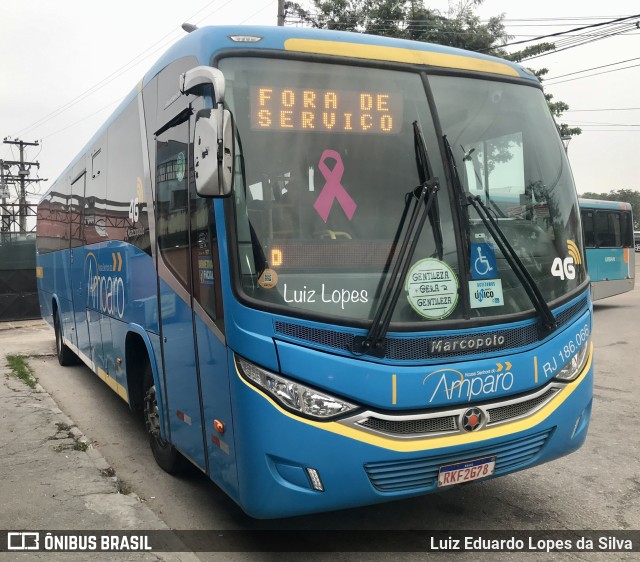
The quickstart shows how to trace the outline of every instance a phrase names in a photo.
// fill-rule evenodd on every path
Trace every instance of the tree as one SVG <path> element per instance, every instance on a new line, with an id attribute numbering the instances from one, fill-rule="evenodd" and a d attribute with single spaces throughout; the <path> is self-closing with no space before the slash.
<path id="1" fill-rule="evenodd" d="M 507 53 L 504 46 L 512 37 L 507 34 L 504 24 L 504 14 L 492 17 L 484 24 L 474 12 L 474 8 L 482 4 L 484 0 L 460 0 L 456 3 L 451 3 L 446 14 L 425 7 L 424 0 L 311 0 L 312 9 L 306 9 L 297 2 L 290 1 L 285 3 L 286 13 L 294 16 L 307 25 L 317 28 L 357 32 L 428 42 L 489 54 L 518 62 L 535 55 L 555 49 L 555 43 L 539 43 L 513 53 Z M 550 111 L 558 121 L 569 108 L 565 102 L 553 100 L 552 94 L 545 94 Z M 581 129 L 560 123 L 559 128 L 562 138 L 581 134 Z M 549 69 L 544 68 L 533 72 L 542 81 Z"/>
<path id="2" fill-rule="evenodd" d="M 508 54 L 503 58 L 516 62 L 520 62 L 530 57 L 554 50 L 555 50 L 555 44 L 545 42 L 530 46 L 518 51 Z M 550 110 L 557 122 L 561 117 L 569 108 L 567 103 L 560 101 L 553 101 L 553 95 L 545 92 L 545 98 Z M 558 124 L 560 134 L 563 139 L 579 135 L 582 133 L 582 129 L 578 127 L 571 127 L 564 123 Z M 538 78 L 542 83 L 545 77 L 548 73 L 548 68 L 543 68 L 536 70 L 530 69 Z"/>
<path id="3" fill-rule="evenodd" d="M 502 20 L 504 15 L 490 18 L 487 24 L 481 23 L 480 18 L 473 13 L 473 8 L 481 4 L 484 0 L 462 0 L 455 6 L 451 6 L 446 14 L 425 7 L 423 0 L 409 0 L 405 1 L 391 0 L 311 0 L 312 9 L 306 9 L 297 2 L 290 1 L 285 3 L 286 14 L 292 14 L 305 24 L 318 28 L 357 32 L 429 42 L 476 51 L 491 50 L 493 54 L 507 55 L 495 43 L 505 43 L 511 38 L 506 33 Z"/>
<path id="4" fill-rule="evenodd" d="M 634 219 L 634 228 L 637 229 L 640 221 L 640 192 L 632 189 L 620 189 L 616 190 L 612 190 L 607 193 L 586 192 L 579 197 L 602 200 L 610 200 L 630 203 L 632 207 L 632 211 Z"/>

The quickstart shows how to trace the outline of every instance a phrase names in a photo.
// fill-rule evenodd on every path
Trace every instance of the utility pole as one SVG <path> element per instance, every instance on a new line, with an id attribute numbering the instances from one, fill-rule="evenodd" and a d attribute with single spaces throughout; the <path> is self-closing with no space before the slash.
<path id="1" fill-rule="evenodd" d="M 280 26 L 284 26 L 285 16 L 285 0 L 278 0 L 278 6 L 277 11 L 278 9 L 277 18 L 277 25 Z"/>
<path id="2" fill-rule="evenodd" d="M 20 160 L 16 161 L 10 161 L 6 160 L 2 161 L 2 168 L 14 166 L 18 166 L 18 171 L 17 175 L 3 175 L 3 184 L 5 177 L 9 181 L 18 181 L 20 186 L 19 201 L 19 227 L 21 233 L 26 233 L 26 218 L 27 214 L 26 193 L 26 184 L 35 182 L 46 181 L 45 179 L 29 177 L 31 165 L 39 168 L 39 162 L 26 162 L 24 159 L 25 146 L 40 146 L 37 141 L 32 143 L 19 140 L 9 140 L 5 137 L 4 144 L 19 146 Z"/>
<path id="3" fill-rule="evenodd" d="M 0 233 L 9 232 L 10 219 L 7 215 L 9 214 L 6 205 L 7 200 L 6 199 L 9 195 L 8 183 L 5 180 L 5 169 L 8 170 L 8 166 L 5 167 L 4 161 L 0 160 L 0 193 L 2 201 L 0 213 L 1 224 L 0 225 Z"/>

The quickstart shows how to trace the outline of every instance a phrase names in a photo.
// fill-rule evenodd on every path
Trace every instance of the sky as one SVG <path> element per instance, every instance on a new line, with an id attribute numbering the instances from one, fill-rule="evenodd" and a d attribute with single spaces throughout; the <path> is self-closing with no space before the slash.
<path id="1" fill-rule="evenodd" d="M 40 162 L 39 170 L 32 169 L 32 175 L 49 179 L 31 187 L 33 202 L 57 177 L 158 58 L 172 44 L 186 33 L 179 26 L 185 21 L 201 26 L 221 24 L 276 25 L 277 0 L 183 0 L 174 3 L 163 0 L 111 0 L 102 3 L 83 0 L 3 0 L 0 4 L 0 126 L 0 137 L 41 143 L 26 150 L 26 160 Z M 640 189 L 638 144 L 640 131 L 640 29 L 527 61 L 530 69 L 549 68 L 544 90 L 570 106 L 560 121 L 583 128 L 583 134 L 570 140 L 568 153 L 578 191 L 605 193 L 615 189 Z M 482 18 L 504 14 L 507 31 L 517 41 L 640 13 L 638 0 L 611 0 L 605 3 L 591 0 L 517 2 L 506 0 L 486 0 L 475 11 Z M 0 159 L 17 160 L 19 155 L 16 147 L 0 143 Z M 448 0 L 425 1 L 428 7 L 447 11 Z"/>

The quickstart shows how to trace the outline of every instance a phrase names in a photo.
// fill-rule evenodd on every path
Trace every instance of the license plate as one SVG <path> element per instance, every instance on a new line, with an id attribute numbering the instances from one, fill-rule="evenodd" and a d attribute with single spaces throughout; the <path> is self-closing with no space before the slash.
<path id="1" fill-rule="evenodd" d="M 494 473 L 496 457 L 487 457 L 485 458 L 472 460 L 464 462 L 440 467 L 438 477 L 438 486 L 448 486 L 472 481 L 490 476 Z"/>

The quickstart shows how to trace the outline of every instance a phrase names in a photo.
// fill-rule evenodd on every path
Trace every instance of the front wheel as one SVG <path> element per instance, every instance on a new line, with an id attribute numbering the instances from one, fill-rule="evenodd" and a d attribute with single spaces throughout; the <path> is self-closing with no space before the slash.
<path id="1" fill-rule="evenodd" d="M 61 366 L 67 366 L 75 364 L 77 359 L 73 351 L 64 344 L 61 325 L 57 310 L 54 315 L 54 325 L 56 348 L 56 355 Z"/>
<path id="2" fill-rule="evenodd" d="M 145 391 L 144 402 L 144 417 L 150 445 L 154 457 L 158 465 L 166 472 L 172 474 L 177 473 L 185 469 L 187 465 L 187 461 L 172 444 L 162 439 L 160 432 L 160 422 L 156 388 L 153 379 L 151 365 L 147 363 L 144 378 Z"/>

